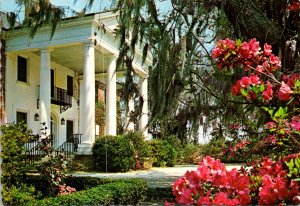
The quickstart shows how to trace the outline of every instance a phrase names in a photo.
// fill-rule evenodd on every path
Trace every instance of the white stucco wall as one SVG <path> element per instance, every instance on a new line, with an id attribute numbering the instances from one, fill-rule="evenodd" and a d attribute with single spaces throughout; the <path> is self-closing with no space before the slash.
<path id="1" fill-rule="evenodd" d="M 34 116 L 37 112 L 40 116 L 37 106 L 37 101 L 39 93 L 38 90 L 40 74 L 40 56 L 39 56 L 31 52 L 24 53 L 8 53 L 7 57 L 6 92 L 6 108 L 7 122 L 16 122 L 16 111 L 27 112 L 27 120 L 28 126 L 33 132 L 35 134 L 39 132 L 41 126 L 39 121 L 34 121 Z M 66 125 L 62 125 L 60 124 L 62 117 L 66 120 L 74 120 L 74 133 L 78 133 L 78 106 L 77 101 L 72 97 L 72 107 L 60 114 L 60 106 L 58 105 L 51 104 L 51 114 L 55 123 L 57 128 L 55 136 L 59 138 L 55 142 L 57 147 L 66 141 Z M 51 62 L 51 69 L 54 69 L 55 73 L 55 77 L 54 86 L 60 88 L 67 89 L 67 75 L 71 76 L 75 76 L 73 71 L 61 65 Z M 27 64 L 28 74 L 28 83 L 21 82 L 17 81 L 17 55 L 27 58 L 28 66 Z"/>

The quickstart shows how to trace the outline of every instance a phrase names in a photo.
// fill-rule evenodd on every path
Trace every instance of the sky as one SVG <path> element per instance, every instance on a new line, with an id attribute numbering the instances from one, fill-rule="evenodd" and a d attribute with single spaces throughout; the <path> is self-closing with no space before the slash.
<path id="1" fill-rule="evenodd" d="M 74 0 L 50 0 L 53 5 L 61 6 L 65 6 L 70 8 L 73 9 L 78 12 L 82 10 L 86 4 L 87 2 L 87 0 L 77 0 L 76 3 L 77 4 L 74 4 Z M 14 12 L 19 10 L 19 8 L 18 8 L 15 0 L 0 0 L 0 10 L 7 12 Z M 100 11 L 106 8 L 109 8 L 111 4 L 111 0 L 94 0 L 94 3 L 91 9 L 88 13 L 90 13 Z"/>

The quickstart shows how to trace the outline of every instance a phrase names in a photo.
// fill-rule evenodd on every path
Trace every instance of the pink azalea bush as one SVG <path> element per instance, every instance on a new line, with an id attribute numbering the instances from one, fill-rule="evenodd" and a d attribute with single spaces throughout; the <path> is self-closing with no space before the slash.
<path id="1" fill-rule="evenodd" d="M 218 204 L 235 205 L 239 204 L 244 205 L 249 204 L 251 199 L 250 194 L 250 181 L 249 177 L 244 175 L 240 172 L 235 169 L 227 171 L 224 164 L 219 161 L 221 160 L 216 160 L 210 157 L 205 157 L 203 161 L 199 163 L 199 168 L 195 171 L 189 171 L 181 178 L 176 181 L 173 186 L 173 193 L 176 198 L 176 202 L 180 204 L 188 204 L 207 205 Z"/>
<path id="2" fill-rule="evenodd" d="M 68 186 L 65 185 L 67 184 L 63 184 L 61 185 L 57 185 L 59 186 L 59 190 L 58 194 L 59 196 L 62 195 L 68 195 L 72 193 L 76 192 L 76 189 L 72 187 Z"/>
<path id="3" fill-rule="evenodd" d="M 280 73 L 281 63 L 280 58 L 272 53 L 272 46 L 268 44 L 264 44 L 262 50 L 259 43 L 256 39 L 252 39 L 246 42 L 242 42 L 238 40 L 235 41 L 228 39 L 223 40 L 219 40 L 212 52 L 212 57 L 221 72 L 234 73 L 237 69 L 242 70 L 245 75 L 232 85 L 232 95 L 242 98 L 252 104 L 264 111 L 268 116 L 267 120 L 261 127 L 262 130 L 260 138 L 256 144 L 260 144 L 262 148 L 266 147 L 271 148 L 274 153 L 278 153 L 276 162 L 268 157 L 249 162 L 246 168 L 242 167 L 239 171 L 235 169 L 228 171 L 223 163 L 210 157 L 206 157 L 199 164 L 197 171 L 189 171 L 182 177 L 173 183 L 173 192 L 176 202 L 180 204 L 207 205 L 241 205 L 258 204 L 262 205 L 293 204 L 300 204 L 300 155 L 299 151 L 300 145 L 300 73 L 295 72 L 288 74 L 284 74 Z M 252 139 L 249 137 L 245 139 L 237 141 L 235 145 L 229 147 L 226 152 L 233 156 L 240 151 L 252 144 Z M 290 6 L 291 11 L 300 8 L 298 3 L 295 0 Z M 238 128 L 234 123 L 230 128 L 233 130 Z"/>
<path id="4" fill-rule="evenodd" d="M 283 203 L 290 204 L 299 204 L 300 191 L 299 190 L 300 185 L 299 182 L 292 179 L 287 176 L 288 172 L 283 159 L 275 162 L 268 158 L 264 158 L 260 161 L 252 162 L 248 170 L 242 167 L 240 170 L 234 169 L 228 171 L 223 163 L 208 156 L 203 159 L 196 171 L 187 171 L 184 176 L 174 182 L 173 187 L 173 194 L 177 203 L 186 205 L 247 205 L 251 204 L 270 205 L 274 205 Z M 288 159 L 290 160 L 300 155 L 298 154 Z M 171 203 L 166 202 L 166 205 L 170 205 Z"/>

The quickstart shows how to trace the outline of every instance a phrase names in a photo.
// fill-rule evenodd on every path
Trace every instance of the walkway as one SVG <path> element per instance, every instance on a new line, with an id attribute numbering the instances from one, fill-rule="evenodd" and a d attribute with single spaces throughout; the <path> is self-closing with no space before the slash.
<path id="1" fill-rule="evenodd" d="M 124 173 L 106 173 L 84 172 L 77 172 L 72 174 L 72 175 L 77 176 L 86 176 L 102 178 L 141 178 L 145 179 L 148 183 L 149 187 L 162 187 L 171 186 L 172 183 L 178 178 L 184 175 L 186 171 L 196 170 L 197 169 L 197 165 L 177 165 L 174 167 L 164 167 L 166 168 L 159 167 L 161 168 L 154 167 L 148 170 L 131 171 Z M 225 167 L 229 170 L 230 170 L 234 168 L 240 168 L 240 166 L 238 165 L 231 165 Z"/>

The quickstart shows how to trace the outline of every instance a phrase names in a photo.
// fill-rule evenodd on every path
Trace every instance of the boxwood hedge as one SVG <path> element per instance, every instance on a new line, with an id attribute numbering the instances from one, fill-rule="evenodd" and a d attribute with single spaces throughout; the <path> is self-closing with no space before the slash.
<path id="1" fill-rule="evenodd" d="M 33 202 L 28 203 L 27 205 L 39 206 L 54 205 L 52 206 L 61 205 L 67 206 L 70 205 L 109 205 L 136 204 L 140 201 L 142 201 L 146 198 L 148 186 L 146 181 L 141 179 L 121 179 L 123 180 L 118 180 L 114 182 L 109 183 L 96 186 L 89 189 L 83 190 L 73 193 L 69 195 L 47 198 Z"/>

